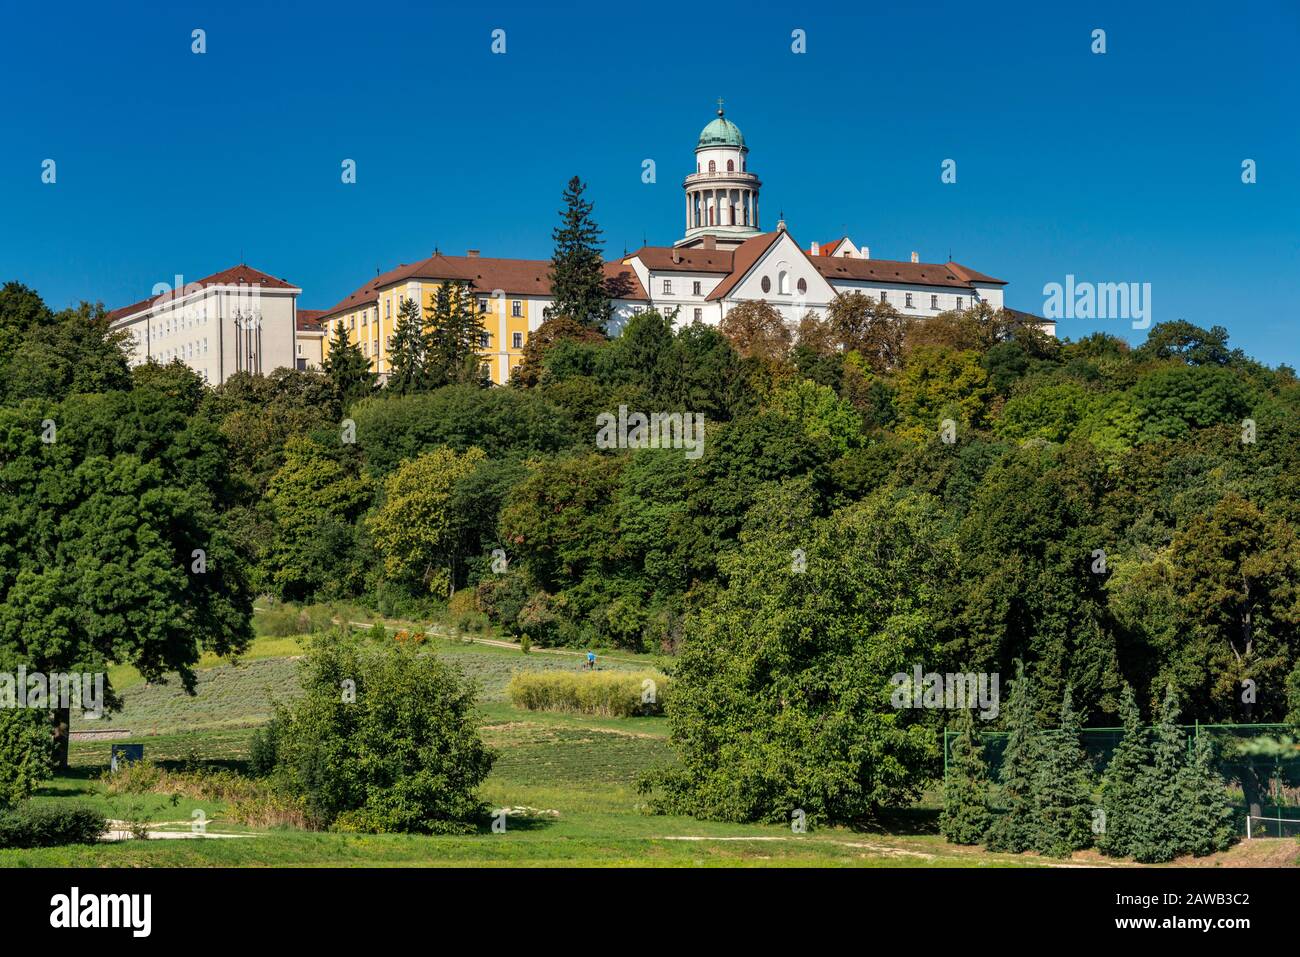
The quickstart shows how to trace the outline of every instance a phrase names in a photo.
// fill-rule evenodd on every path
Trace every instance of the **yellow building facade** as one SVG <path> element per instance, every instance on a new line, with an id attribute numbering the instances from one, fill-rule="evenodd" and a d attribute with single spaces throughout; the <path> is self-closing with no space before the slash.
<path id="1" fill-rule="evenodd" d="M 358 344 L 371 363 L 372 370 L 385 377 L 390 370 L 388 351 L 404 298 L 419 301 L 424 316 L 432 312 L 437 291 L 444 282 L 469 283 L 485 329 L 479 353 L 493 383 L 506 384 L 513 369 L 520 362 L 530 334 L 543 323 L 551 303 L 548 261 L 482 258 L 475 255 L 453 257 L 436 254 L 426 260 L 381 274 L 323 313 L 320 320 L 324 335 L 322 358 L 329 356 L 329 344 L 340 325 L 347 329 L 349 340 Z"/>

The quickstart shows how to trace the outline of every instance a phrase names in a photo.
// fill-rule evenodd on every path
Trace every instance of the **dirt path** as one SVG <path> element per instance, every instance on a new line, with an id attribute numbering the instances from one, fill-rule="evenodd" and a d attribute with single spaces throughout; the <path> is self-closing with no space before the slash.
<path id="1" fill-rule="evenodd" d="M 508 649 L 522 652 L 521 644 L 498 639 L 474 637 L 459 631 L 430 623 L 417 626 L 427 633 L 450 639 Z M 587 652 L 563 649 L 532 647 L 530 653 L 544 654 L 585 658 Z M 598 659 L 622 662 L 647 667 L 652 667 L 644 662 L 608 654 L 600 654 Z M 370 629 L 377 622 L 360 622 L 348 620 L 345 624 L 358 630 Z M 381 618 L 377 623 L 381 624 L 386 630 L 395 632 L 408 629 L 390 624 Z"/>

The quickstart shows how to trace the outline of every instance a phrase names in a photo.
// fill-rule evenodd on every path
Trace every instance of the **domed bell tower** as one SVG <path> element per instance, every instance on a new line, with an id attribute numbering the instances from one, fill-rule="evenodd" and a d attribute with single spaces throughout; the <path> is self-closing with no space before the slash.
<path id="1" fill-rule="evenodd" d="M 711 236 L 718 247 L 732 248 L 760 233 L 759 202 L 760 179 L 747 169 L 748 149 L 739 128 L 724 116 L 723 101 L 719 98 L 716 118 L 702 130 L 696 148 L 696 171 L 685 178 L 686 220 L 686 236 L 675 245 L 682 247 L 703 246 L 706 236 Z"/>

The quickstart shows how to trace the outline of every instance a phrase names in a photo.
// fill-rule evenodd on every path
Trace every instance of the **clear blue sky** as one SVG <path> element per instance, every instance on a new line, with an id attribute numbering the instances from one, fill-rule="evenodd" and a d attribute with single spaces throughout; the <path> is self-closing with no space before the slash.
<path id="1" fill-rule="evenodd" d="M 1041 312 L 1044 285 L 1071 273 L 1082 280 L 1151 282 L 1154 319 L 1226 325 L 1234 343 L 1265 362 L 1300 366 L 1300 8 L 1296 0 L 1244 4 L 1068 3 L 598 3 L 564 11 L 514 3 L 292 3 L 40 4 L 5 1 L 0 61 L 0 278 L 26 281 L 58 308 L 84 298 L 114 306 L 138 300 L 178 272 L 192 280 L 243 260 L 303 287 L 302 307 L 328 307 L 380 268 L 443 252 L 546 258 L 564 181 L 575 173 L 587 180 L 609 254 L 679 239 L 683 228 L 682 177 L 693 169 L 692 148 L 719 95 L 747 138 L 769 228 L 780 210 L 803 246 L 847 232 L 879 258 L 954 259 L 1009 281 L 1008 305 Z M 1125 320 L 1077 321 L 1059 326 L 1071 338 L 1100 327 L 1141 341 Z M 358 161 L 357 185 L 339 182 L 344 158 Z M 207 30 L 208 53 L 190 53 L 192 29 Z M 1257 160 L 1258 184 L 1241 184 L 1241 161 Z M 1107 30 L 1107 54 L 1090 53 L 1092 29 Z M 506 29 L 507 54 L 490 53 L 492 29 Z M 940 183 L 940 163 L 957 160 L 958 183 Z M 57 160 L 57 185 L 39 182 L 45 158 Z M 791 53 L 791 30 L 807 33 L 807 54 Z M 657 161 L 658 183 L 640 182 L 645 158 Z"/>

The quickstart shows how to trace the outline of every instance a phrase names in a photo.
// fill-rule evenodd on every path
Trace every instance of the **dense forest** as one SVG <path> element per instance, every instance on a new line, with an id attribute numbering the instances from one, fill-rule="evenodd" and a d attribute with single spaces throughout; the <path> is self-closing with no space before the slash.
<path id="1" fill-rule="evenodd" d="M 469 342 L 453 289 L 427 340 L 413 333 L 411 373 L 381 386 L 343 341 L 322 370 L 240 374 L 211 389 L 182 364 L 129 366 L 99 307 L 52 312 L 31 289 L 9 282 L 0 296 L 0 665 L 76 669 L 130 661 L 151 679 L 175 672 L 188 683 L 200 650 L 237 651 L 248 639 L 252 600 L 356 600 L 382 611 L 433 616 L 473 611 L 534 644 L 655 649 L 676 656 L 673 737 L 687 754 L 711 754 L 689 787 L 688 809 L 746 800 L 717 762 L 741 732 L 764 768 L 779 768 L 793 746 L 806 770 L 855 761 L 863 800 L 873 806 L 911 788 L 911 769 L 935 762 L 934 732 L 945 716 L 889 708 L 888 677 L 920 663 L 927 671 L 1011 674 L 1023 660 L 1040 722 L 1055 725 L 1067 688 L 1083 725 L 1117 724 L 1125 684 L 1149 719 L 1172 689 L 1188 723 L 1300 719 L 1300 511 L 1300 384 L 1290 368 L 1269 369 L 1232 348 L 1225 330 L 1175 322 L 1154 325 L 1140 347 L 1100 332 L 1074 342 L 1043 336 L 1025 315 L 981 307 L 911 324 L 877 301 L 852 293 L 791 329 L 763 302 L 739 306 L 716 328 L 644 312 L 611 340 L 589 322 L 553 317 L 534 334 L 512 385 L 489 388 L 453 342 Z M 620 409 L 703 415 L 704 450 L 598 448 L 597 417 Z"/>

